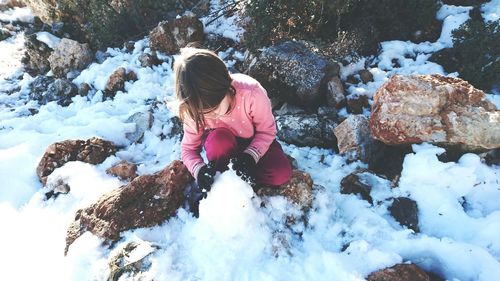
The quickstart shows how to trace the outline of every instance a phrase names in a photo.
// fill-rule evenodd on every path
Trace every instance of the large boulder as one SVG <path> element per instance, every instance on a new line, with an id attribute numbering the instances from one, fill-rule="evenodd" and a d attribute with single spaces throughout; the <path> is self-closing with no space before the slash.
<path id="1" fill-rule="evenodd" d="M 286 115 L 276 116 L 276 122 L 278 129 L 277 135 L 279 139 L 288 143 L 300 146 L 317 146 L 335 148 L 337 143 L 334 133 L 334 129 L 337 125 L 335 121 L 328 116 L 320 116 L 316 114 L 306 115 L 308 114 L 294 114 L 292 115 Z"/>
<path id="2" fill-rule="evenodd" d="M 143 227 L 150 227 L 163 222 L 173 216 L 184 201 L 183 189 L 193 179 L 186 167 L 181 161 L 174 161 L 168 166 L 155 174 L 139 176 L 128 184 L 101 196 L 95 203 L 88 207 L 77 211 L 74 220 L 67 230 L 66 245 L 65 253 L 67 253 L 70 245 L 85 232 L 89 231 L 95 235 L 104 239 L 108 242 L 118 241 L 121 231 Z"/>
<path id="3" fill-rule="evenodd" d="M 202 42 L 204 37 L 203 26 L 202 22 L 192 13 L 186 13 L 184 16 L 173 19 L 160 22 L 157 27 L 152 30 L 149 35 L 150 41 L 150 46 L 152 50 L 156 50 L 164 53 L 170 55 L 174 54 L 191 42 Z"/>
<path id="4" fill-rule="evenodd" d="M 464 80 L 438 75 L 417 75 L 407 76 L 395 75 L 377 90 L 374 99 L 370 121 L 370 127 L 373 138 L 388 144 L 408 144 L 426 142 L 445 145 L 459 145 L 469 150 L 487 150 L 500 147 L 500 112 L 492 103 L 487 100 L 483 91 L 476 89 Z"/>
<path id="5" fill-rule="evenodd" d="M 180 11 L 175 9 L 177 0 L 144 0 L 140 1 L 122 0 L 62 0 L 58 1 L 50 0 L 26 0 L 26 2 L 36 16 L 40 17 L 45 23 L 65 22 L 65 31 L 71 35 L 70 37 L 79 41 L 89 43 L 93 49 L 100 49 L 112 46 L 119 46 L 128 38 L 143 34 L 169 15 L 169 11 L 174 13 L 169 16 L 174 16 Z M 193 5 L 193 1 L 182 1 L 184 8 L 191 8 Z"/>
<path id="6" fill-rule="evenodd" d="M 312 52 L 306 45 L 301 42 L 291 41 L 284 42 L 264 49 L 259 55 L 255 56 L 247 53 L 245 65 L 247 65 L 247 73 L 258 80 L 268 90 L 270 97 L 276 96 L 283 100 L 298 103 L 304 106 L 311 105 L 316 105 L 325 95 L 323 87 L 324 83 L 333 77 L 338 75 L 339 67 L 338 65 Z"/>
<path id="7" fill-rule="evenodd" d="M 48 60 L 50 64 L 51 69 L 53 73 L 56 77 L 64 77 L 68 72 L 76 70 L 82 70 L 92 62 L 94 56 L 88 44 L 82 44 L 70 39 L 63 38 L 60 42 L 55 48 L 53 53 L 49 56 Z"/>
<path id="8" fill-rule="evenodd" d="M 112 142 L 107 141 L 94 137 L 85 141 L 83 140 L 67 140 L 51 144 L 46 150 L 37 167 L 36 172 L 41 182 L 45 185 L 48 177 L 53 171 L 70 161 L 80 161 L 92 164 L 98 164 L 103 162 L 108 157 L 116 152 L 116 148 Z"/>

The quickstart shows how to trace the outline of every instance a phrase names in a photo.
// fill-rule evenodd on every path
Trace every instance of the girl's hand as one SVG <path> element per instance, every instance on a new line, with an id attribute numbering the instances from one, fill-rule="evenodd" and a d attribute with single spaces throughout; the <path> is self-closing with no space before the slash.
<path id="1" fill-rule="evenodd" d="M 215 166 L 214 168 L 211 164 L 207 164 L 200 168 L 197 175 L 197 183 L 200 190 L 206 193 L 206 192 L 210 191 L 211 187 L 214 182 L 214 177 L 216 173 Z"/>
<path id="2" fill-rule="evenodd" d="M 235 170 L 237 175 L 241 177 L 244 181 L 246 181 L 252 185 L 256 184 L 255 183 L 256 169 L 256 164 L 254 158 L 250 155 L 246 153 L 239 153 L 235 158 L 231 159 L 231 163 L 233 164 L 232 168 Z"/>

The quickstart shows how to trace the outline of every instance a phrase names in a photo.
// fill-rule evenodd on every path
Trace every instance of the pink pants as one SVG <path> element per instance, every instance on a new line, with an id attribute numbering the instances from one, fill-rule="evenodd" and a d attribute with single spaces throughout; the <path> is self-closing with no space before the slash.
<path id="1" fill-rule="evenodd" d="M 229 160 L 239 152 L 243 151 L 249 144 L 251 140 L 247 139 L 237 138 L 228 128 L 218 128 L 209 132 L 206 136 L 204 143 L 204 147 L 208 160 L 215 163 L 216 169 L 221 172 L 228 169 Z M 260 184 L 276 186 L 281 185 L 289 181 L 292 171 L 290 162 L 284 153 L 279 143 L 275 139 L 271 144 L 268 150 L 257 163 L 256 178 L 256 183 Z"/>

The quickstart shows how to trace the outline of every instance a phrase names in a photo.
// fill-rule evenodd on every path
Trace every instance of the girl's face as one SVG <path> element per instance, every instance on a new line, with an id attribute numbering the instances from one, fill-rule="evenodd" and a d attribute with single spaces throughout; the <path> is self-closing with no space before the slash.
<path id="1" fill-rule="evenodd" d="M 203 115 L 206 117 L 212 118 L 216 118 L 226 114 L 229 110 L 231 101 L 231 97 L 227 94 L 226 94 L 222 101 L 221 101 L 216 109 L 212 111 L 205 114 Z"/>

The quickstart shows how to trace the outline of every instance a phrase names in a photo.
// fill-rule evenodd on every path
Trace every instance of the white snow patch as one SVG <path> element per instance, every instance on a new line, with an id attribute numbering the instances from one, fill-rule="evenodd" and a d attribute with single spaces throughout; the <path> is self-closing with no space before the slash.
<path id="1" fill-rule="evenodd" d="M 49 48 L 53 49 L 60 43 L 61 39 L 58 37 L 50 33 L 43 31 L 41 32 L 37 32 L 36 35 L 37 40 L 42 42 L 48 45 L 49 47 Z"/>

